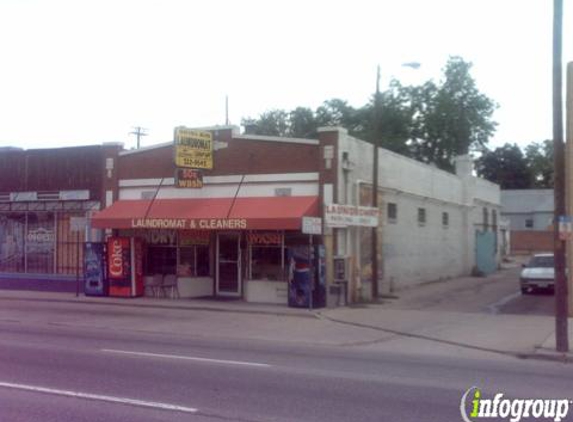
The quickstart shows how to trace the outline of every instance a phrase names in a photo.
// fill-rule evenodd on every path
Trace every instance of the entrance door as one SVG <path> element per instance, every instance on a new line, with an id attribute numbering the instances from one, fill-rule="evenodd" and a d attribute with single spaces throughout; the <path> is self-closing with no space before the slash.
<path id="1" fill-rule="evenodd" d="M 233 296 L 237 297 L 241 295 L 240 258 L 240 234 L 236 233 L 219 233 L 217 237 L 217 295 L 222 296 Z"/>
<path id="2" fill-rule="evenodd" d="M 478 271 L 486 275 L 493 273 L 496 269 L 496 247 L 495 240 L 496 233 L 492 231 L 488 231 L 484 232 L 480 231 L 476 231 L 476 266 Z"/>

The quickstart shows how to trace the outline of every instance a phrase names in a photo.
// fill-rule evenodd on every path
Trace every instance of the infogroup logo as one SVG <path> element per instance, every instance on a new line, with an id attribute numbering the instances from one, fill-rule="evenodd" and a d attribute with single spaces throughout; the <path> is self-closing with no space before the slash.
<path id="1" fill-rule="evenodd" d="M 523 418 L 528 418 L 552 420 L 555 422 L 560 422 L 567 416 L 570 406 L 573 402 L 571 399 L 510 399 L 504 398 L 504 393 L 496 393 L 492 399 L 487 399 L 482 396 L 482 391 L 476 386 L 470 388 L 463 394 L 460 404 L 460 412 L 464 422 L 473 422 L 488 418 L 507 419 L 511 422 L 518 422 Z"/>

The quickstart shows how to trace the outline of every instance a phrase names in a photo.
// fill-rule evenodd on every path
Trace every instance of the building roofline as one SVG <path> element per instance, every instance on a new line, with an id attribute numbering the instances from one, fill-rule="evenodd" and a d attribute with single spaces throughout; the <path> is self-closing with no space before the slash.
<path id="1" fill-rule="evenodd" d="M 237 135 L 233 136 L 233 139 L 258 141 L 269 142 L 296 143 L 296 144 L 319 145 L 319 141 L 315 139 L 299 138 L 291 138 L 271 136 L 259 135 L 244 134 L 242 135 Z"/>
<path id="2" fill-rule="evenodd" d="M 173 141 L 168 141 L 170 142 L 166 142 L 149 146 L 139 148 L 139 149 L 128 150 L 122 151 L 118 154 L 121 156 L 131 155 L 133 154 L 151 151 L 156 149 L 165 148 L 165 147 L 173 145 Z"/>

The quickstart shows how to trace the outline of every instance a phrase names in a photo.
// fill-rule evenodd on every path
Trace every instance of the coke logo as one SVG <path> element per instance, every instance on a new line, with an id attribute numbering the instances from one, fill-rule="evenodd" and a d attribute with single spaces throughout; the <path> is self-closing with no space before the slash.
<path id="1" fill-rule="evenodd" d="M 123 276 L 123 258 L 122 254 L 123 248 L 120 240 L 113 240 L 111 243 L 110 258 L 109 269 L 111 277 L 116 277 L 118 278 Z"/>

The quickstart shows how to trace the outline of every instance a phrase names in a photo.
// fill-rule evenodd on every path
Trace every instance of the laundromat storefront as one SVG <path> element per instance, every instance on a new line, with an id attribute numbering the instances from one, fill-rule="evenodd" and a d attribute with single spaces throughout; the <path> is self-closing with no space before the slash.
<path id="1" fill-rule="evenodd" d="M 310 258 L 309 236 L 301 233 L 303 216 L 318 216 L 318 198 L 314 196 L 297 197 L 216 198 L 186 199 L 121 200 L 95 215 L 92 221 L 92 228 L 117 228 L 117 235 L 142 238 L 145 242 L 144 272 L 149 278 L 155 274 L 176 274 L 181 297 L 218 296 L 241 297 L 250 302 L 287 303 L 289 296 L 289 284 L 297 268 L 308 268 Z M 316 305 L 321 302 L 321 297 L 314 299 Z M 319 244 L 321 240 L 315 237 L 313 243 Z M 305 305 L 305 299 L 300 299 L 301 306 Z M 317 248 L 313 256 L 320 256 Z"/>

